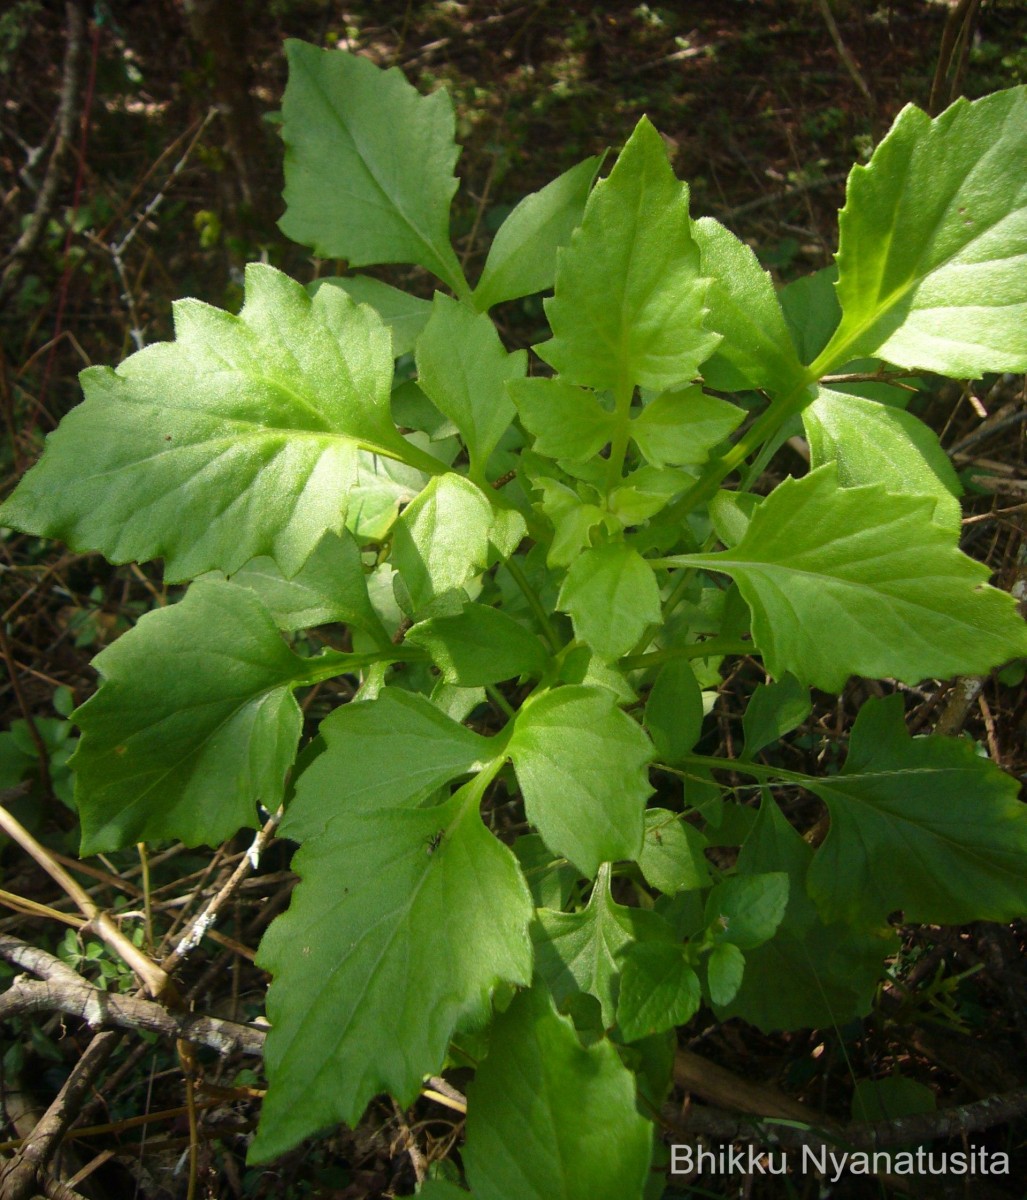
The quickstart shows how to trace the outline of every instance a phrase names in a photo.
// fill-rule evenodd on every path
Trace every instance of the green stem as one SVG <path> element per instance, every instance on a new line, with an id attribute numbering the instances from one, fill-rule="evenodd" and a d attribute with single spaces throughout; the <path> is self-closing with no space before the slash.
<path id="1" fill-rule="evenodd" d="M 561 642 L 550 620 L 549 615 L 531 585 L 515 557 L 511 556 L 504 564 L 522 592 L 546 639 L 553 653 L 558 653 L 561 648 Z"/>
<path id="2" fill-rule="evenodd" d="M 789 392 L 774 401 L 724 455 L 711 461 L 699 478 L 661 517 L 661 522 L 683 521 L 689 512 L 715 495 L 722 481 L 772 437 L 784 423 L 803 409 L 809 401 L 808 387 L 819 377 L 819 360 L 807 369 L 801 381 Z"/>
<path id="3" fill-rule="evenodd" d="M 392 646 L 377 652 L 355 654 L 331 650 L 326 650 L 316 657 L 310 660 L 310 670 L 301 680 L 297 681 L 297 686 L 308 686 L 339 675 L 357 673 L 376 663 L 408 662 L 427 661 L 427 655 L 422 651 L 413 647 L 399 646 Z"/>
<path id="4" fill-rule="evenodd" d="M 615 426 L 607 469 L 607 481 L 606 490 L 608 495 L 621 480 L 630 432 L 630 413 L 634 390 L 634 386 L 630 379 L 620 377 L 614 390 L 615 410 Z"/>
<path id="5" fill-rule="evenodd" d="M 786 769 L 747 761 L 731 760 L 711 756 L 688 754 L 681 759 L 681 765 L 677 768 L 659 766 L 672 774 L 686 774 L 680 767 L 697 767 L 713 770 L 732 770 L 768 783 L 777 782 L 791 783 L 806 787 L 816 778 L 803 773 L 790 771 Z"/>
<path id="6" fill-rule="evenodd" d="M 506 699 L 495 685 L 486 684 L 485 689 L 486 693 L 493 702 L 510 720 L 514 720 L 517 714 L 515 710 Z"/>
<path id="7" fill-rule="evenodd" d="M 617 665 L 623 670 L 632 670 L 658 665 L 681 658 L 687 659 L 721 657 L 733 654 L 751 654 L 757 650 L 752 642 L 739 639 L 719 638 L 711 638 L 706 641 L 675 646 L 646 653 L 629 655 L 620 659 Z"/>

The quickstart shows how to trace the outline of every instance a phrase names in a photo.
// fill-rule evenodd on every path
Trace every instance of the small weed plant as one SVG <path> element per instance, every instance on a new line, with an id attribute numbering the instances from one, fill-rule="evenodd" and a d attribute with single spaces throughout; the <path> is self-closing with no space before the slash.
<path id="1" fill-rule="evenodd" d="M 1027 813 L 1012 779 L 962 738 L 908 736 L 899 691 L 861 706 L 841 768 L 811 775 L 779 767 L 765 751 L 806 721 L 813 689 L 839 694 L 852 675 L 906 683 L 981 674 L 1027 653 L 1027 626 L 983 566 L 959 551 L 959 481 L 935 434 L 908 410 L 896 377 L 1027 371 L 1027 88 L 956 103 L 934 120 L 910 105 L 848 184 L 835 267 L 776 291 L 750 248 L 712 218 L 693 219 L 659 133 L 643 117 L 604 179 L 590 159 L 523 200 L 502 223 L 473 287 L 449 238 L 457 149 L 451 103 L 357 57 L 292 41 L 281 129 L 287 151 L 284 232 L 324 260 L 419 265 L 441 282 L 430 302 L 358 273 L 302 285 L 267 265 L 250 265 L 238 317 L 189 298 L 175 305 L 175 339 L 82 374 L 85 395 L 0 511 L 6 525 L 120 562 L 163 558 L 166 581 L 190 584 L 179 601 L 147 615 L 96 658 L 100 689 L 73 714 L 82 736 L 72 760 L 85 854 L 167 839 L 216 845 L 285 805 L 280 834 L 298 844 L 294 899 L 264 936 L 257 962 L 269 972 L 266 1100 L 250 1159 L 265 1162 L 336 1121 L 355 1123 L 379 1092 L 411 1103 L 426 1077 L 452 1064 L 472 1069 L 463 1160 L 467 1185 L 480 1200 L 641 1197 L 651 1173 L 656 1115 L 669 1084 L 677 1029 L 702 1007 L 770 1030 L 841 1024 L 867 1012 L 897 939 L 890 923 L 1007 921 L 1027 913 Z M 732 655 L 763 663 L 733 760 L 704 752 L 704 710 Z M 502 303 L 549 290 L 539 368 L 504 346 L 489 312 Z M 355 685 L 305 745 L 296 691 L 342 675 Z M 797 433 L 809 443 L 810 469 L 758 495 L 770 459 Z M 777 803 L 782 788 L 818 797 L 826 817 L 809 838 Z M 454 1181 L 429 1180 L 424 1196 L 460 1195 Z"/>

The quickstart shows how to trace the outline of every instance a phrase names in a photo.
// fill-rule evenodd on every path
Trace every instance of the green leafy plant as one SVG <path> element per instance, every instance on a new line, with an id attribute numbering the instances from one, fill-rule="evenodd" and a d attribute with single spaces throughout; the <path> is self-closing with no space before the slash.
<path id="1" fill-rule="evenodd" d="M 522 201 L 500 226 L 477 284 L 468 281 L 448 235 L 458 152 L 447 94 L 418 95 L 397 71 L 293 41 L 281 128 L 286 147 L 286 233 L 325 259 L 421 265 L 444 285 L 430 303 L 362 274 L 298 284 L 268 265 L 251 265 L 238 317 L 189 299 L 175 305 L 175 340 L 82 374 L 85 402 L 68 415 L 0 513 L 8 525 L 122 562 L 162 558 L 168 582 L 194 580 L 181 601 L 147 615 L 95 659 L 101 687 L 74 715 L 82 736 L 74 758 L 84 854 L 166 837 L 213 845 L 282 805 L 300 882 L 289 910 L 270 925 L 257 961 L 275 976 L 268 995 L 267 1097 L 251 1158 L 263 1162 L 335 1121 L 354 1122 L 381 1091 L 408 1103 L 459 1042 L 461 1064 L 474 1063 L 463 1165 L 480 1200 L 642 1195 L 650 1167 L 654 1113 L 669 1083 L 675 1033 L 701 1006 L 772 1029 L 842 1022 L 866 1012 L 895 941 L 888 915 L 914 922 L 1007 921 L 1027 911 L 1027 815 L 1015 782 L 965 740 L 908 736 L 899 693 L 862 706 L 841 771 L 807 776 L 757 758 L 810 714 L 810 687 L 838 693 L 851 675 L 915 682 L 985 672 L 1027 653 L 1027 627 L 983 566 L 958 551 L 958 482 L 934 433 L 902 408 L 890 370 L 962 376 L 1027 369 L 1027 89 L 957 103 L 935 120 L 909 106 L 848 186 L 835 269 L 776 291 L 749 248 L 711 218 L 693 219 L 658 132 L 643 117 L 603 180 L 591 159 Z M 755 689 L 736 761 L 703 753 L 704 699 L 727 657 L 761 659 L 772 681 Z M 489 310 L 546 289 L 550 338 L 534 348 L 543 368 L 504 348 Z M 344 674 L 360 683 L 304 746 L 297 690 Z M 774 799 L 776 787 L 803 788 L 824 802 L 830 825 L 821 845 L 803 838 Z M 802 427 L 812 468 L 761 496 L 752 491 L 778 447 Z M 313 654 L 300 631 L 346 624 L 351 640 Z M 758 810 L 715 781 L 728 768 L 755 781 Z M 741 846 L 734 867 L 714 867 L 707 846 Z M 394 382 L 394 357 L 412 352 L 416 377 Z M 879 373 L 870 387 L 836 377 Z"/>

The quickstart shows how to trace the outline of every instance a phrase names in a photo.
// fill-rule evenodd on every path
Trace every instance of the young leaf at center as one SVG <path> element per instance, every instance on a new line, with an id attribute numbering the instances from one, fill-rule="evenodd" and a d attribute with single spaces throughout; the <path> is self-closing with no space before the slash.
<path id="1" fill-rule="evenodd" d="M 571 382 L 599 389 L 623 389 L 626 383 L 655 388 L 669 388 L 695 379 L 699 366 L 717 345 L 718 336 L 703 329 L 704 301 L 709 281 L 701 276 L 698 249 L 692 238 L 688 213 L 688 188 L 675 178 L 661 137 L 644 116 L 622 151 L 609 177 L 596 185 L 589 198 L 582 224 L 559 254 L 554 297 L 544 304 L 554 336 L 535 351 Z"/>

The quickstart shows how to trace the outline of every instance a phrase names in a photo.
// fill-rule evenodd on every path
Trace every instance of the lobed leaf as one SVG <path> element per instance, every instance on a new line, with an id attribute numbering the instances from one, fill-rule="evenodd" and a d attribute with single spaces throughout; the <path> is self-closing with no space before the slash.
<path id="1" fill-rule="evenodd" d="M 764 797 L 755 826 L 740 851 L 737 868 L 746 875 L 785 871 L 789 878 L 788 903 L 782 921 L 769 941 L 745 951 L 745 968 L 740 987 L 731 1001 L 716 1008 L 719 1020 L 740 1017 L 767 1032 L 784 1029 L 840 1027 L 870 1011 L 886 957 L 895 951 L 897 940 L 893 931 L 878 918 L 866 924 L 825 923 L 806 892 L 806 877 L 815 852 L 789 824 L 773 799 Z"/>
<path id="2" fill-rule="evenodd" d="M 343 1121 L 355 1126 L 369 1100 L 386 1090 L 408 1105 L 417 1096 L 423 1076 L 440 1070 L 451 1038 L 460 1020 L 481 1023 L 489 1013 L 492 990 L 501 982 L 528 984 L 533 960 L 527 929 L 534 905 L 512 853 L 485 828 L 478 813 L 479 792 L 473 783 L 440 805 L 421 809 L 409 800 L 389 807 L 362 808 L 350 798 L 340 801 L 348 763 L 329 740 L 328 748 L 299 780 L 295 802 L 281 829 L 288 837 L 313 821 L 304 810 L 337 810 L 294 856 L 293 865 L 301 878 L 287 913 L 272 924 L 261 943 L 257 963 L 275 976 L 266 1001 L 271 1025 L 264 1056 L 269 1087 L 250 1161 L 267 1161 L 327 1124 Z M 324 770 L 313 772 L 327 760 L 336 770 L 327 787 Z"/>
<path id="3" fill-rule="evenodd" d="M 988 569 L 957 551 L 950 534 L 932 521 L 934 498 L 893 494 L 880 485 L 840 488 L 833 462 L 799 480 L 786 479 L 756 509 L 743 538 L 729 551 L 705 555 L 684 555 L 663 561 L 668 564 L 705 566 L 732 575 L 752 612 L 754 641 L 775 678 L 789 671 L 801 682 L 837 693 L 852 673 L 874 678 L 893 677 L 913 684 L 925 678 L 984 673 L 1027 650 L 1027 629 L 1011 597 L 985 585 Z"/>
<path id="4" fill-rule="evenodd" d="M 417 498 L 406 507 L 394 528 L 391 561 L 401 577 L 409 613 L 420 614 L 435 600 L 461 588 L 487 566 L 490 534 L 494 520 L 491 504 L 480 488 L 461 475 L 449 474 L 433 479 Z"/>
<path id="5" fill-rule="evenodd" d="M 483 313 L 498 303 L 544 291 L 553 285 L 558 250 L 568 242 L 574 229 L 580 224 L 587 198 L 601 161 L 599 157 L 591 157 L 565 172 L 540 190 L 525 197 L 518 203 L 500 227 L 494 238 L 481 276 L 473 295 L 473 304 Z"/>
<path id="6" fill-rule="evenodd" d="M 651 792 L 645 769 L 652 756 L 651 743 L 637 724 L 617 708 L 612 694 L 604 688 L 573 685 L 546 692 L 526 702 L 519 711 L 508 749 L 524 799 L 526 814 L 551 850 L 568 858 L 585 876 L 593 877 L 602 862 L 636 858 L 642 846 L 644 802 Z"/>
<path id="7" fill-rule="evenodd" d="M 839 482 L 845 487 L 879 483 L 893 493 L 934 496 L 937 502 L 934 520 L 957 535 L 961 530 L 962 511 L 957 498 L 963 491 L 959 479 L 936 434 L 918 418 L 902 409 L 821 387 L 812 403 L 803 410 L 802 419 L 810 450 L 810 464 L 814 469 L 828 462 L 837 462 Z"/>
<path id="8" fill-rule="evenodd" d="M 425 697 L 394 687 L 385 687 L 374 700 L 346 704 L 334 710 L 319 726 L 326 749 L 302 774 L 304 793 L 323 797 L 320 808 L 311 803 L 290 807 L 288 827 L 294 840 L 304 842 L 323 829 L 328 819 L 353 807 L 359 811 L 418 804 L 447 782 L 480 770 L 494 757 L 489 741 L 449 718 Z"/>
<path id="9" fill-rule="evenodd" d="M 708 280 L 701 276 L 699 253 L 690 233 L 687 187 L 675 179 L 662 138 L 644 116 L 622 151 L 609 177 L 597 183 L 589 197 L 581 225 L 559 252 L 554 296 L 544 304 L 554 336 L 535 351 L 570 382 L 599 389 L 618 389 L 630 384 L 663 389 L 691 381 L 719 339 L 703 327 Z"/>
<path id="10" fill-rule="evenodd" d="M 110 851 L 140 842 L 177 838 L 189 845 L 217 845 L 244 827 L 257 827 L 257 802 L 272 812 L 280 806 L 301 731 L 302 717 L 292 693 L 296 686 L 344 669 L 345 655 L 322 660 L 300 658 L 285 645 L 272 617 L 254 592 L 227 582 L 197 581 L 178 604 L 146 613 L 135 627 L 99 654 L 93 662 L 101 677 L 100 689 L 73 714 L 83 733 L 72 762 L 76 774 L 76 801 L 82 825 L 82 854 Z"/>
<path id="11" fill-rule="evenodd" d="M 340 535 L 327 533 L 297 574 L 290 579 L 285 578 L 275 561 L 265 556 L 253 559 L 243 565 L 231 578 L 233 583 L 253 590 L 268 609 L 280 629 L 290 632 L 341 621 L 361 629 L 381 641 L 388 642 L 388 635 L 370 601 L 359 547 L 347 530 Z"/>
<path id="12" fill-rule="evenodd" d="M 840 213 L 837 292 L 843 319 L 822 356 L 825 363 L 840 365 L 855 358 L 873 356 L 903 367 L 974 379 L 985 372 L 1027 371 L 1027 274 L 1024 270 L 1027 237 L 1027 87 L 1020 86 L 971 102 L 961 98 L 934 120 L 912 105 L 904 108 L 866 166 L 856 166 L 850 174 L 845 208 Z"/>
<path id="13" fill-rule="evenodd" d="M 165 557 L 165 578 L 176 582 L 216 568 L 230 574 L 255 556 L 273 557 L 287 577 L 296 574 L 327 531 L 342 532 L 348 491 L 357 479 L 359 446 L 439 473 L 446 468 L 402 438 L 391 421 L 389 402 L 393 363 L 388 332 L 372 309 L 355 305 L 341 289 L 322 288 L 312 300 L 302 287 L 271 267 L 253 263 L 246 270 L 246 302 L 238 317 L 191 299 L 175 303 L 176 342 L 155 345 L 130 356 L 117 371 L 93 366 L 80 375 L 86 398 L 49 437 L 43 456 L 0 509 L 0 521 L 36 535 L 62 539 L 75 550 L 100 552 L 115 563 Z"/>
<path id="14" fill-rule="evenodd" d="M 489 458 L 514 417 L 514 407 L 507 393 L 507 384 L 526 375 L 527 351 L 507 353 L 491 320 L 483 313 L 479 313 L 437 292 L 430 318 L 417 343 L 416 358 L 420 386 L 439 410 L 451 419 L 462 435 L 470 457 L 472 474 L 482 479 Z"/>
<path id="15" fill-rule="evenodd" d="M 662 942 L 632 942 L 624 951 L 617 1012 L 618 1029 L 625 1041 L 630 1042 L 686 1024 L 699 1009 L 702 998 L 700 982 L 695 970 L 686 962 L 682 945 Z"/>
<path id="16" fill-rule="evenodd" d="M 586 549 L 574 560 L 559 593 L 557 606 L 571 616 L 576 637 L 588 644 L 603 659 L 610 660 L 628 653 L 650 625 L 658 623 L 661 618 L 659 590 L 652 569 L 635 549 L 624 542 L 614 542 Z"/>
<path id="17" fill-rule="evenodd" d="M 1008 921 L 1020 918 L 1027 909 L 1027 807 L 1018 798 L 1018 782 L 978 754 L 968 741 L 938 737 L 910 739 L 903 722 L 901 697 L 897 695 L 863 705 L 854 725 L 846 765 L 838 775 L 807 783 L 828 807 L 831 819 L 830 833 L 813 860 L 808 879 L 809 890 L 825 920 L 880 920 L 900 908 L 908 922 L 959 924 L 977 920 Z"/>
<path id="18" fill-rule="evenodd" d="M 487 1056 L 468 1089 L 467 1142 L 462 1156 L 476 1200 L 587 1200 L 605 1196 L 626 1200 L 642 1200 L 652 1151 L 652 1126 L 636 1110 L 634 1076 L 622 1063 L 615 1047 L 605 1040 L 583 1048 L 570 1021 L 556 1014 L 544 989 L 536 988 L 515 998 L 507 1012 L 496 1019 Z"/>
<path id="19" fill-rule="evenodd" d="M 285 213 L 278 224 L 287 237 L 312 248 L 319 257 L 345 259 L 352 268 L 377 263 L 415 263 L 427 268 L 457 292 L 469 291 L 449 239 L 449 209 L 458 184 L 452 172 L 459 156 L 451 98 L 444 89 L 422 98 L 397 69 L 380 70 L 369 59 L 288 39 L 285 46 L 290 72 L 282 106 L 282 137 L 285 144 Z"/>
<path id="20" fill-rule="evenodd" d="M 771 277 L 761 267 L 752 249 L 713 218 L 705 217 L 693 222 L 692 233 L 700 251 L 703 273 L 713 280 L 706 300 L 711 310 L 705 324 L 723 338 L 703 368 L 704 379 L 713 387 L 730 391 L 763 389 L 775 395 L 789 392 L 806 381 L 806 374 L 795 351 Z"/>
<path id="21" fill-rule="evenodd" d="M 639 941 L 665 941 L 671 938 L 670 928 L 654 912 L 617 904 L 611 896 L 609 866 L 604 866 L 600 871 L 587 906 L 579 911 L 571 913 L 539 909 L 531 932 L 535 944 L 536 972 L 547 984 L 559 1008 L 565 1008 L 579 992 L 591 995 L 598 1001 L 603 1026 L 613 1027 L 618 1002 L 622 951 Z"/>

